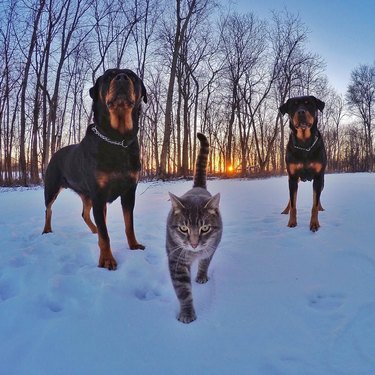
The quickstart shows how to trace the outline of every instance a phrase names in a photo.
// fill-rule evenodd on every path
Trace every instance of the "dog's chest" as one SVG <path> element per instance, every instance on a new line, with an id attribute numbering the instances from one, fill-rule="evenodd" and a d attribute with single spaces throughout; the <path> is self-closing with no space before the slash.
<path id="1" fill-rule="evenodd" d="M 136 171 L 113 171 L 109 172 L 103 171 L 96 171 L 95 176 L 96 182 L 98 187 L 101 191 L 106 193 L 108 202 L 111 202 L 121 195 L 133 185 L 138 183 L 138 179 L 139 173 Z"/>
<path id="2" fill-rule="evenodd" d="M 310 181 L 313 179 L 315 175 L 319 174 L 323 169 L 323 164 L 319 162 L 313 162 L 309 161 L 311 162 L 302 162 L 290 163 L 288 166 L 288 171 L 290 175 L 294 175 L 298 177 L 303 181 L 307 181 L 306 180 Z"/>

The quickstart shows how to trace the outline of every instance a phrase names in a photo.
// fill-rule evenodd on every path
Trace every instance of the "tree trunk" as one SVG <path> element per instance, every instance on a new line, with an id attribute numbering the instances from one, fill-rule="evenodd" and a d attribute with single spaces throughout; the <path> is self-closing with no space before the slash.
<path id="1" fill-rule="evenodd" d="M 196 5 L 196 0 L 192 0 L 189 6 L 188 14 L 183 19 L 180 12 L 181 4 L 181 0 L 176 0 L 176 16 L 177 14 L 176 33 L 174 39 L 174 45 L 168 87 L 165 114 L 165 121 L 164 134 L 160 159 L 159 177 L 163 179 L 166 175 L 167 159 L 168 154 L 172 122 L 172 115 L 173 99 L 174 87 L 177 69 L 177 65 L 179 52 L 186 33 L 186 30 Z M 184 20 L 183 24 L 180 23 Z"/>
<path id="2" fill-rule="evenodd" d="M 37 42 L 37 32 L 41 15 L 45 4 L 45 0 L 40 0 L 39 7 L 36 12 L 30 44 L 24 70 L 24 74 L 22 84 L 21 96 L 20 101 L 20 153 L 19 160 L 20 178 L 20 182 L 23 186 L 27 186 L 27 176 L 26 153 L 25 147 L 26 141 L 26 94 L 28 83 L 29 73 L 32 61 L 32 58 L 36 42 Z"/>

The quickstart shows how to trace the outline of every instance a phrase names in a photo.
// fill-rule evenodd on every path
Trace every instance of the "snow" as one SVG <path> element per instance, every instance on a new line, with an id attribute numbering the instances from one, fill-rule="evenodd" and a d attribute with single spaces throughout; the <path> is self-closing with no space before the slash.
<path id="1" fill-rule="evenodd" d="M 136 233 L 139 241 L 146 245 L 146 251 L 130 251 L 125 242 L 123 220 L 119 199 L 108 207 L 108 223 L 113 251 L 118 263 L 117 272 L 97 268 L 98 255 L 97 236 L 90 233 L 81 217 L 81 201 L 71 190 L 62 192 L 53 206 L 52 234 L 41 235 L 44 222 L 43 189 L 0 191 L 0 374 L 180 374 L 259 374 L 263 375 L 356 374 L 375 374 L 375 265 L 374 238 L 375 174 L 326 175 L 326 185 L 321 201 L 326 211 L 319 214 L 321 228 L 316 234 L 309 231 L 312 196 L 312 183 L 300 183 L 298 199 L 298 227 L 287 228 L 287 216 L 280 214 L 288 200 L 287 177 L 281 177 L 262 180 L 214 180 L 207 182 L 211 194 L 221 192 L 221 208 L 224 224 L 223 238 L 210 266 L 208 283 L 203 285 L 193 283 L 193 296 L 198 319 L 187 326 L 177 321 L 178 303 L 169 277 L 165 247 L 165 222 L 170 206 L 168 191 L 180 196 L 191 187 L 191 181 L 168 183 L 142 183 L 138 185 L 135 215 Z"/>

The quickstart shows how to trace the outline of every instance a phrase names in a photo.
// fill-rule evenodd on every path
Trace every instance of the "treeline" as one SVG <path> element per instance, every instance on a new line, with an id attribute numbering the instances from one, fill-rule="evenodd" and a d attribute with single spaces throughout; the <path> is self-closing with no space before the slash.
<path id="1" fill-rule="evenodd" d="M 209 167 L 209 173 L 243 175 L 284 173 L 284 149 L 289 130 L 288 120 L 279 116 L 278 107 L 290 96 L 313 94 L 327 103 L 320 120 L 320 127 L 324 135 L 331 171 L 361 171 L 373 169 L 373 146 L 372 133 L 375 97 L 375 66 L 361 66 L 353 70 L 352 80 L 345 97 L 337 94 L 325 75 L 324 59 L 308 49 L 308 31 L 300 17 L 287 11 L 270 13 L 269 19 L 261 19 L 254 13 L 241 14 L 220 7 L 212 0 L 10 0 L 0 3 L 0 185 L 40 183 L 51 155 L 61 147 L 81 140 L 91 119 L 91 102 L 87 91 L 106 69 L 116 67 L 133 69 L 144 81 L 148 92 L 148 104 L 144 105 L 139 136 L 142 153 L 143 176 L 147 178 L 177 176 L 186 176 L 192 173 L 197 146 L 195 134 L 199 130 L 207 135 L 212 146 Z"/>

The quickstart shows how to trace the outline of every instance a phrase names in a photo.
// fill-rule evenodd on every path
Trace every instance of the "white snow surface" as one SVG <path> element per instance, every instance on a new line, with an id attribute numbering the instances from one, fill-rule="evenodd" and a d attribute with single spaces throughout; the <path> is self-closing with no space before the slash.
<path id="1" fill-rule="evenodd" d="M 116 272 L 96 267 L 99 253 L 96 235 L 91 234 L 81 217 L 81 199 L 68 189 L 62 192 L 53 206 L 52 234 L 42 235 L 44 216 L 43 189 L 25 190 L 1 190 L 0 198 L 0 374 L 81 374 L 244 375 L 375 374 L 375 255 L 374 242 L 375 174 L 326 175 L 326 186 L 322 196 L 322 204 L 326 211 L 319 214 L 321 229 L 316 233 L 309 232 L 309 224 L 312 201 L 312 183 L 300 183 L 298 199 L 298 227 L 287 228 L 288 216 L 280 214 L 288 200 L 287 176 L 262 180 L 208 180 L 208 188 L 211 193 L 221 192 L 221 209 L 224 225 L 223 237 L 210 266 L 208 283 L 203 285 L 193 282 L 194 303 L 198 319 L 187 326 L 176 320 L 179 306 L 170 280 L 165 249 L 165 224 L 170 205 L 168 191 L 180 196 L 191 187 L 192 181 L 140 183 L 137 190 L 135 224 L 137 239 L 147 247 L 144 251 L 130 251 L 125 240 L 122 212 L 119 199 L 110 205 L 108 211 L 108 224 L 113 252 L 118 264 Z"/>

